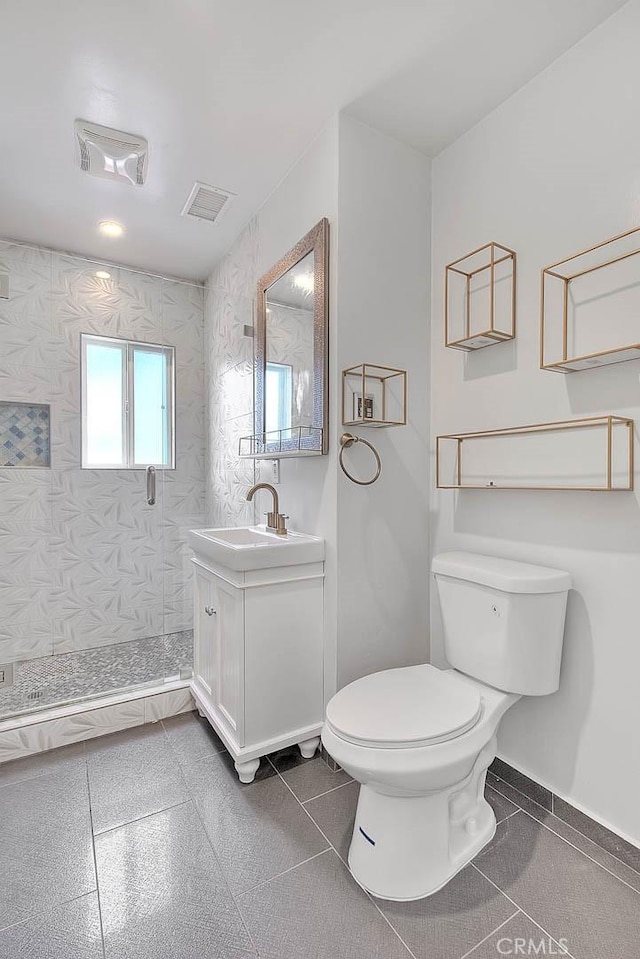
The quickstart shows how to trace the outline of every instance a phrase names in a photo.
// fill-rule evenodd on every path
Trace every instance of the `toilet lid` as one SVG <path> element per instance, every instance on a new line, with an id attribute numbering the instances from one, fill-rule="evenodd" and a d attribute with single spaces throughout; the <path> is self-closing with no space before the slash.
<path id="1" fill-rule="evenodd" d="M 429 665 L 421 665 L 383 671 L 359 679 L 339 691 L 330 701 L 327 707 L 327 723 L 339 737 L 356 744 L 394 748 L 434 744 L 456 738 L 475 725 L 481 714 L 481 696 L 477 689 L 453 675 Z"/>

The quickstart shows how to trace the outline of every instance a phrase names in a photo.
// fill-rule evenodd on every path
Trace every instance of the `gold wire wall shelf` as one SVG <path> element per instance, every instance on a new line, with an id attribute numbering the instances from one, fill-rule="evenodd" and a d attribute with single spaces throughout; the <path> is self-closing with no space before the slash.
<path id="1" fill-rule="evenodd" d="M 356 426 L 379 427 L 406 425 L 407 419 L 407 373 L 403 370 L 372 364 L 360 364 L 342 371 L 342 423 L 346 426 Z"/>
<path id="2" fill-rule="evenodd" d="M 324 431 L 322 427 L 300 426 L 243 436 L 239 440 L 238 454 L 240 458 L 255 459 L 278 459 L 286 457 L 295 457 L 315 455 L 322 455 Z"/>
<path id="3" fill-rule="evenodd" d="M 640 227 L 618 235 L 546 267 L 541 271 L 540 340 L 541 369 L 564 373 L 569 373 L 640 358 Z"/>
<path id="4" fill-rule="evenodd" d="M 445 269 L 445 347 L 469 352 L 515 338 L 516 290 L 516 253 L 502 244 L 490 242 L 447 265 Z"/>
<path id="5" fill-rule="evenodd" d="M 634 420 L 616 415 L 603 415 L 595 417 L 534 424 L 487 431 L 440 435 L 436 439 L 436 487 L 440 489 L 457 489 L 629 491 L 633 490 Z"/>

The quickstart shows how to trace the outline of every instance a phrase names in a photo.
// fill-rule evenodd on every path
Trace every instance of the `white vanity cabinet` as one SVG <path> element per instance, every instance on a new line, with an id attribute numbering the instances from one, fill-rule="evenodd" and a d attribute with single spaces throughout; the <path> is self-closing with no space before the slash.
<path id="1" fill-rule="evenodd" d="M 298 565 L 239 570 L 223 566 L 195 551 L 194 672 L 191 688 L 199 712 L 209 720 L 233 756 L 241 781 L 252 781 L 262 756 L 288 745 L 298 743 L 304 755 L 312 755 L 318 745 L 323 716 L 323 562 L 308 562 Z"/>

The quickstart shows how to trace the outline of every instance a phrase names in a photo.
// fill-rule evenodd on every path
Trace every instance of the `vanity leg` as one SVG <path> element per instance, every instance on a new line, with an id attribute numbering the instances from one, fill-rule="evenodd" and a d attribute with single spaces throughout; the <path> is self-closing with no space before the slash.
<path id="1" fill-rule="evenodd" d="M 313 757 L 320 743 L 320 737 L 314 737 L 316 738 L 309 739 L 298 744 L 302 757 L 306 759 L 309 759 Z"/>
<path id="2" fill-rule="evenodd" d="M 202 718 L 206 718 L 205 714 L 202 709 L 198 706 L 196 706 L 196 708 L 198 715 Z"/>
<path id="3" fill-rule="evenodd" d="M 247 784 L 252 782 L 260 764 L 260 759 L 258 758 L 243 762 L 239 761 L 234 763 L 240 782 Z"/>

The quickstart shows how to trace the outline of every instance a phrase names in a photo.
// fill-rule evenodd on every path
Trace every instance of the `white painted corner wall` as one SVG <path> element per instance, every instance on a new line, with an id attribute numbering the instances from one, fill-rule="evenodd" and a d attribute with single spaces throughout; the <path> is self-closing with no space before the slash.
<path id="1" fill-rule="evenodd" d="M 640 66 L 636 43 L 640 32 L 640 2 L 633 0 L 433 161 L 432 438 L 439 433 L 490 428 L 617 412 L 640 420 L 640 363 L 634 362 L 565 376 L 539 369 L 539 275 L 542 266 L 640 224 L 640 127 L 636 121 Z M 640 580 L 640 493 L 438 491 L 432 497 L 432 552 L 460 548 L 568 569 L 575 583 L 569 601 L 561 689 L 552 697 L 522 700 L 505 715 L 499 741 L 500 756 L 634 842 L 640 842 L 640 768 L 637 741 L 640 725 L 638 611 Z M 517 341 L 466 355 L 443 348 L 443 276 L 445 264 L 489 240 L 503 242 L 518 252 Z M 432 606 L 433 661 L 442 663 L 441 623 L 435 594 Z"/>
<path id="2" fill-rule="evenodd" d="M 429 209 L 430 163 L 423 155 L 345 115 L 336 115 L 279 185 L 207 281 L 205 313 L 208 407 L 207 501 L 210 521 L 232 525 L 249 520 L 244 494 L 254 477 L 253 466 L 236 457 L 237 437 L 251 430 L 252 386 L 247 338 L 242 336 L 243 325 L 249 322 L 258 279 L 323 216 L 330 222 L 330 422 L 329 455 L 281 460 L 281 508 L 290 516 L 289 527 L 323 536 L 326 543 L 325 582 L 325 699 L 351 679 L 376 670 L 425 660 L 428 655 L 428 592 L 426 588 L 428 504 L 428 339 L 430 230 Z M 355 487 L 338 471 L 337 452 L 341 430 L 340 372 L 345 366 L 367 361 L 409 369 L 409 426 L 366 433 L 378 445 L 383 461 L 383 477 L 374 487 Z M 358 464 L 360 450 L 354 450 L 353 467 L 368 470 L 371 463 Z M 258 503 L 254 517 L 259 518 L 264 504 Z M 268 479 L 258 464 L 256 475 Z"/>
<path id="3" fill-rule="evenodd" d="M 425 662 L 429 658 L 428 559 L 429 480 L 428 469 L 429 419 L 430 184 L 431 162 L 412 148 L 344 114 L 340 116 L 339 164 L 338 327 L 338 371 L 364 362 L 408 370 L 408 425 L 395 427 L 350 429 L 374 444 L 382 460 L 382 475 L 375 485 L 359 487 L 338 472 L 338 624 L 337 647 L 338 687 L 376 670 Z M 345 461 L 358 477 L 367 478 L 375 467 L 370 451 L 354 446 L 345 452 Z M 331 395 L 336 407 L 342 396 Z"/>

